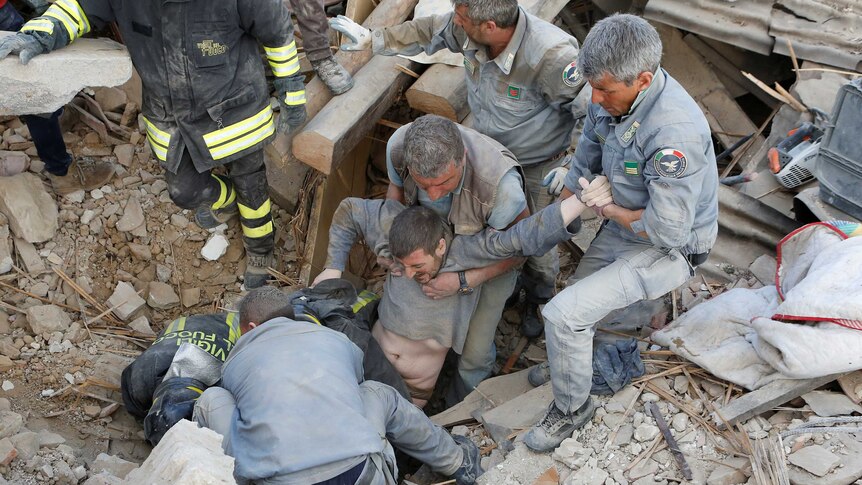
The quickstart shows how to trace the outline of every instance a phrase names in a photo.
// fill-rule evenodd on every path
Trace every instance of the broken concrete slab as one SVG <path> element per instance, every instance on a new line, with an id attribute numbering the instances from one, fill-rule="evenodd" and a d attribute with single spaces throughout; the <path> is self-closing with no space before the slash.
<path id="1" fill-rule="evenodd" d="M 113 313 L 122 320 L 127 321 L 134 319 L 144 309 L 146 302 L 135 290 L 133 286 L 128 283 L 120 281 L 117 285 L 113 293 L 107 302 L 108 306 L 114 309 Z"/>
<path id="2" fill-rule="evenodd" d="M 145 219 L 139 198 L 132 195 L 127 203 L 124 209 L 123 215 L 117 223 L 116 226 L 117 230 L 124 232 L 130 232 L 145 224 Z"/>
<path id="3" fill-rule="evenodd" d="M 16 251 L 21 259 L 23 268 L 32 276 L 38 275 L 47 271 L 47 267 L 33 244 L 19 238 L 14 238 L 14 243 Z"/>
<path id="4" fill-rule="evenodd" d="M 485 472 L 477 481 L 477 485 L 524 484 L 532 484 L 547 470 L 554 465 L 554 461 L 549 454 L 532 452 L 521 442 L 514 444 L 514 449 L 508 454 L 503 462 L 492 469 Z"/>
<path id="5" fill-rule="evenodd" d="M 588 463 L 573 474 L 566 480 L 565 485 L 584 485 L 603 484 L 608 479 L 609 473 L 598 466 L 597 458 L 593 457 L 588 460 Z"/>
<path id="6" fill-rule="evenodd" d="M 550 403 L 553 399 L 553 392 L 550 382 L 533 389 L 480 415 L 479 420 L 497 443 L 504 441 L 515 430 L 528 428 L 536 424 L 547 410 Z"/>
<path id="7" fill-rule="evenodd" d="M 127 49 L 119 43 L 103 38 L 97 39 L 80 39 L 65 48 L 35 57 L 26 65 L 22 65 L 16 55 L 10 56 L 0 62 L 0 92 L 5 93 L 0 99 L 0 115 L 13 115 L 50 113 L 67 104 L 82 88 L 94 86 L 114 86 L 122 84 L 132 76 L 132 64 Z M 0 32 L 0 36 L 15 35 L 10 32 Z"/>
<path id="8" fill-rule="evenodd" d="M 788 461 L 792 464 L 820 477 L 823 477 L 838 465 L 840 461 L 838 456 L 821 446 L 816 444 L 808 446 L 788 455 Z"/>
<path id="9" fill-rule="evenodd" d="M 123 459 L 117 456 L 100 453 L 92 463 L 91 470 L 92 474 L 99 474 L 104 472 L 110 475 L 120 478 L 125 478 L 134 470 L 138 468 L 138 464 Z"/>
<path id="10" fill-rule="evenodd" d="M 862 406 L 855 403 L 843 393 L 838 393 L 826 391 L 813 391 L 801 396 L 805 401 L 818 416 L 825 417 L 848 415 L 855 412 L 862 415 Z"/>
<path id="11" fill-rule="evenodd" d="M 149 292 L 147 298 L 147 304 L 151 307 L 157 309 L 170 309 L 180 304 L 180 300 L 178 296 L 171 285 L 160 282 L 151 282 L 149 285 Z"/>
<path id="12" fill-rule="evenodd" d="M 58 211 L 56 203 L 46 190 L 42 182 L 36 175 L 29 173 L 24 173 L 10 177 L 0 177 L 0 211 L 8 218 L 11 231 L 18 237 L 32 243 L 44 242 L 52 239 L 58 228 Z"/>
<path id="13" fill-rule="evenodd" d="M 210 485 L 227 484 L 234 484 L 233 475 L 234 459 L 224 454 L 222 447 L 222 436 L 208 428 L 200 428 L 189 420 L 181 420 L 168 431 L 143 464 L 126 477 L 128 485 L 190 485 L 206 483 Z"/>
<path id="14" fill-rule="evenodd" d="M 12 411 L 0 411 L 0 439 L 10 437 L 16 434 L 23 427 L 24 421 L 23 417 L 19 414 Z"/>
<path id="15" fill-rule="evenodd" d="M 777 261 L 772 256 L 764 254 L 760 256 L 750 265 L 749 270 L 763 285 L 774 285 L 777 267 Z"/>
<path id="16" fill-rule="evenodd" d="M 46 333 L 59 332 L 65 332 L 71 324 L 71 320 L 67 313 L 59 307 L 55 305 L 38 305 L 30 307 L 26 310 L 27 320 L 34 335 L 41 335 Z"/>
<path id="17" fill-rule="evenodd" d="M 822 477 L 795 466 L 788 467 L 789 476 L 792 484 L 797 485 L 844 485 L 852 483 L 862 476 L 862 444 L 851 435 L 839 434 L 833 439 L 826 442 L 821 446 L 825 448 L 834 446 L 841 450 L 839 456 L 839 464 L 833 471 Z"/>
<path id="18" fill-rule="evenodd" d="M 446 427 L 459 423 L 472 420 L 475 410 L 481 410 L 490 409 L 496 405 L 500 405 L 533 389 L 527 378 L 529 370 L 525 370 L 510 374 L 498 376 L 484 381 L 462 401 L 456 405 L 430 418 L 436 424 Z"/>

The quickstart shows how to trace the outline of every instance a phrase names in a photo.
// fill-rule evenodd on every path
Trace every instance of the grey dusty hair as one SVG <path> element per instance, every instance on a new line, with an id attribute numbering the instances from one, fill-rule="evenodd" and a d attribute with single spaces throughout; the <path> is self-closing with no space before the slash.
<path id="1" fill-rule="evenodd" d="M 493 21 L 499 28 L 507 28 L 516 25 L 518 18 L 518 5 L 517 0 L 453 0 L 453 6 L 466 6 L 469 19 L 474 23 L 482 23 L 488 21 Z"/>
<path id="2" fill-rule="evenodd" d="M 662 54 L 662 44 L 656 29 L 642 18 L 628 14 L 615 14 L 600 21 L 593 26 L 585 39 L 578 57 L 578 68 L 586 79 L 595 81 L 607 74 L 616 80 L 631 85 L 642 72 L 654 72 L 658 69 Z"/>
<path id="3" fill-rule="evenodd" d="M 393 220 L 389 233 L 389 244 L 391 254 L 396 258 L 401 259 L 406 257 L 418 249 L 423 249 L 425 253 L 433 256 L 441 238 L 446 240 L 448 245 L 452 238 L 452 232 L 448 225 L 432 209 L 421 206 L 411 206 L 398 214 Z"/>
<path id="4" fill-rule="evenodd" d="M 449 119 L 434 115 L 425 115 L 415 120 L 406 131 L 404 139 L 404 155 L 406 163 L 411 173 L 423 178 L 434 178 L 439 176 L 448 169 L 452 161 L 457 167 L 462 164 L 464 156 L 464 147 L 460 132 L 456 124 Z"/>
<path id="5" fill-rule="evenodd" d="M 264 286 L 252 290 L 240 301 L 239 306 L 240 325 L 247 326 L 249 322 L 253 322 L 257 324 L 262 324 L 267 321 L 279 317 L 294 318 L 294 314 L 289 295 L 272 286 Z"/>

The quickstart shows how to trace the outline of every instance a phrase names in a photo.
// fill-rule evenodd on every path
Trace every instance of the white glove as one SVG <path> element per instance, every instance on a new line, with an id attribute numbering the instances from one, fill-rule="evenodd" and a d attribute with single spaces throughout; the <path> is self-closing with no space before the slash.
<path id="1" fill-rule="evenodd" d="M 542 186 L 546 187 L 549 194 L 553 196 L 559 196 L 565 185 L 566 174 L 569 172 L 569 168 L 562 166 L 553 169 L 546 175 L 542 182 Z"/>
<path id="2" fill-rule="evenodd" d="M 319 283 L 326 280 L 331 279 L 336 279 L 342 277 L 342 271 L 330 268 L 326 268 L 313 280 L 311 287 L 315 286 Z"/>
<path id="3" fill-rule="evenodd" d="M 340 45 L 341 50 L 352 51 L 366 50 L 371 48 L 371 31 L 363 27 L 351 19 L 342 15 L 336 17 L 329 20 L 329 27 L 345 35 L 351 42 Z"/>
<path id="4" fill-rule="evenodd" d="M 581 196 L 581 201 L 589 207 L 602 207 L 613 202 L 611 187 L 606 176 L 601 175 L 596 177 L 584 187 Z M 582 187 L 585 184 L 581 182 Z"/>

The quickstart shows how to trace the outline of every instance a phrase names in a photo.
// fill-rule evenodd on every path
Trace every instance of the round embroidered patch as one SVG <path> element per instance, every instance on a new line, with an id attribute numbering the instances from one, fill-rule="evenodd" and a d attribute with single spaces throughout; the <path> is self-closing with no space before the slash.
<path id="1" fill-rule="evenodd" d="M 677 178 L 683 175 L 687 167 L 687 161 L 685 156 L 681 151 L 674 149 L 662 149 L 655 154 L 653 162 L 654 168 L 660 176 L 672 178 Z"/>
<path id="2" fill-rule="evenodd" d="M 573 61 L 567 66 L 563 70 L 562 77 L 564 84 L 570 87 L 576 87 L 580 82 L 582 77 L 580 73 L 577 68 L 577 61 Z"/>

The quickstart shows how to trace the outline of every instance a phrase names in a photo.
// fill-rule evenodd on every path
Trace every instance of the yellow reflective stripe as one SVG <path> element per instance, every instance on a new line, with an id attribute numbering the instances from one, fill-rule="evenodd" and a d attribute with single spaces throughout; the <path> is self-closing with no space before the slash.
<path id="1" fill-rule="evenodd" d="M 242 224 L 241 225 L 243 233 L 246 237 L 253 238 L 259 238 L 268 235 L 273 232 L 273 224 L 271 220 L 262 226 L 253 228 L 248 227 Z"/>
<path id="2" fill-rule="evenodd" d="M 179 319 L 179 320 L 176 331 L 183 331 L 185 326 L 186 321 L 186 317 L 183 317 Z"/>
<path id="3" fill-rule="evenodd" d="M 179 323 L 179 319 L 174 319 L 176 320 L 172 321 L 170 325 L 166 328 L 165 333 L 166 334 L 176 331 L 176 327 Z"/>
<path id="4" fill-rule="evenodd" d="M 218 209 L 223 207 L 233 202 L 235 198 L 235 191 L 228 187 L 228 186 L 222 178 L 214 174 L 210 175 L 219 183 L 220 187 L 220 194 L 218 200 L 212 205 L 212 209 Z"/>
<path id="5" fill-rule="evenodd" d="M 251 147 L 262 141 L 275 132 L 275 126 L 272 120 L 272 114 L 270 109 L 269 117 L 265 123 L 257 129 L 246 135 L 231 142 L 209 149 L 214 160 L 221 159 Z"/>
<path id="6" fill-rule="evenodd" d="M 232 313 L 228 313 L 226 320 L 226 324 L 229 328 L 229 334 L 228 339 L 231 343 L 235 343 L 240 336 L 240 330 L 238 324 L 239 323 L 235 321 L 236 313 L 230 312 Z"/>
<path id="7" fill-rule="evenodd" d="M 266 216 L 270 213 L 271 209 L 271 202 L 268 198 L 261 206 L 256 209 L 251 208 L 244 205 L 240 203 L 238 205 L 240 216 L 246 219 L 257 219 Z"/>
<path id="8" fill-rule="evenodd" d="M 258 113 L 246 119 L 207 134 L 203 136 L 205 143 L 209 149 L 223 142 L 247 133 L 255 129 L 272 115 L 272 110 L 268 104 L 265 108 Z"/>
<path id="9" fill-rule="evenodd" d="M 162 161 L 166 161 L 167 155 L 167 149 L 158 144 L 152 137 L 148 132 L 147 138 L 150 143 L 151 149 L 158 159 Z"/>
<path id="10" fill-rule="evenodd" d="M 357 297 L 357 301 L 353 304 L 352 309 L 353 313 L 357 313 L 368 304 L 373 301 L 374 301 L 380 298 L 376 294 L 372 292 L 367 290 L 362 290 Z"/>
<path id="11" fill-rule="evenodd" d="M 302 105 L 306 103 L 305 90 L 293 92 L 287 92 L 285 96 L 285 103 L 289 106 L 293 106 Z"/>
<path id="12" fill-rule="evenodd" d="M 282 61 L 287 60 L 297 55 L 297 50 L 295 41 L 291 41 L 289 44 L 279 47 L 272 47 L 264 46 L 264 48 L 267 58 L 274 61 Z"/>
<path id="13" fill-rule="evenodd" d="M 298 58 L 294 58 L 293 60 L 286 62 L 281 63 L 270 60 L 269 63 L 273 73 L 277 77 L 284 77 L 292 75 L 298 72 L 300 68 Z"/>
<path id="14" fill-rule="evenodd" d="M 150 134 L 165 147 L 168 147 L 170 142 L 170 134 L 160 129 L 145 117 L 143 117 L 147 130 L 148 134 Z"/>
<path id="15" fill-rule="evenodd" d="M 59 0 L 55 3 L 66 10 L 76 21 L 79 27 L 79 36 L 87 33 L 91 30 L 90 25 L 85 13 L 78 3 L 73 0 Z"/>
<path id="16" fill-rule="evenodd" d="M 194 386 L 187 386 L 186 389 L 194 391 L 200 394 L 202 394 L 204 391 Z"/>
<path id="17" fill-rule="evenodd" d="M 53 5 L 45 12 L 44 16 L 56 19 L 62 24 L 67 31 L 71 42 L 77 38 L 77 23 L 62 10 L 54 5 Z"/>
<path id="18" fill-rule="evenodd" d="M 53 33 L 54 25 L 52 22 L 46 19 L 37 18 L 30 21 L 25 24 L 20 30 L 21 32 L 28 31 L 36 31 L 45 32 L 50 34 Z"/>

